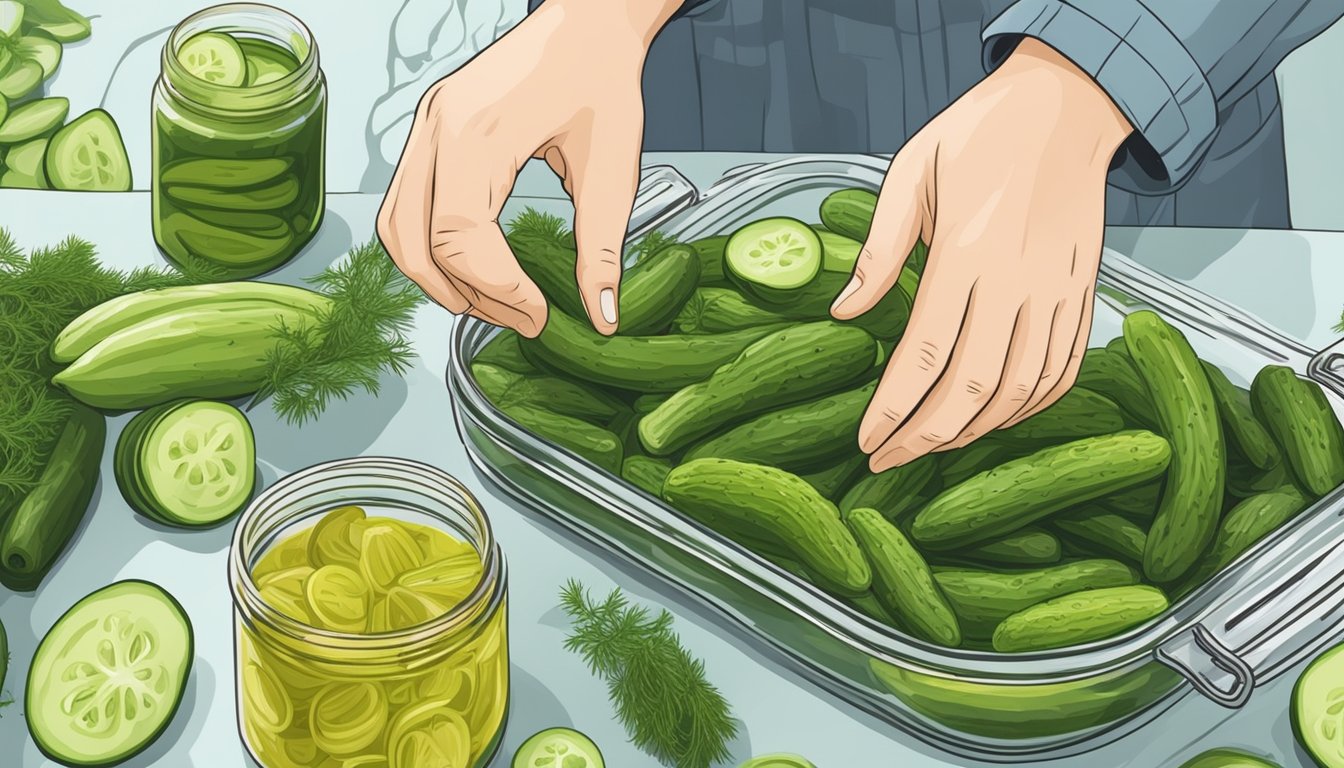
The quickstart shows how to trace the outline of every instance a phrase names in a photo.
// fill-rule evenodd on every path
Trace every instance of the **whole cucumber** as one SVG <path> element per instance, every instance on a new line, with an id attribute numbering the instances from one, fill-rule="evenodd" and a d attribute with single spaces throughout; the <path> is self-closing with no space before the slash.
<path id="1" fill-rule="evenodd" d="M 487 342 L 472 359 L 472 363 L 487 364 L 523 375 L 535 375 L 540 371 L 524 356 L 520 342 L 521 338 L 516 331 L 503 329 Z"/>
<path id="2" fill-rule="evenodd" d="M 998 624 L 1010 615 L 1036 604 L 1056 597 L 1083 590 L 1132 585 L 1137 583 L 1138 573 L 1118 561 L 1107 559 L 1088 559 L 1032 570 L 997 571 L 935 568 L 934 577 L 958 617 L 964 634 L 967 638 L 989 640 Z"/>
<path id="3" fill-rule="evenodd" d="M 511 224 L 507 241 L 519 264 L 541 291 L 548 301 L 573 317 L 588 317 L 578 290 L 576 273 L 577 267 L 577 254 L 572 242 L 567 242 L 563 230 L 563 221 L 556 217 L 528 210 Z"/>
<path id="4" fill-rule="evenodd" d="M 789 323 L 790 319 L 785 315 L 761 308 L 750 302 L 737 290 L 724 287 L 702 287 L 697 289 L 674 319 L 673 326 L 676 332 L 690 334 L 727 332 L 764 325 Z"/>
<path id="5" fill-rule="evenodd" d="M 668 455 L 724 424 L 740 421 L 776 408 L 823 395 L 850 384 L 871 370 L 878 348 L 874 339 L 861 329 L 843 326 L 829 320 L 790 327 L 770 334 L 747 346 L 738 357 L 714 371 L 706 380 L 681 389 L 640 421 L 638 434 L 646 450 L 653 455 Z"/>
<path id="6" fill-rule="evenodd" d="M 672 244 L 660 249 L 628 269 L 622 280 L 619 302 L 619 334 L 636 336 L 664 331 L 695 292 L 699 279 L 700 261 L 694 249 L 686 245 Z"/>
<path id="7" fill-rule="evenodd" d="M 867 239 L 877 203 L 877 195 L 870 190 L 858 188 L 847 188 L 830 193 L 821 203 L 819 213 L 823 225 L 829 230 L 862 243 Z"/>
<path id="8" fill-rule="evenodd" d="M 541 408 L 599 425 L 608 423 L 629 409 L 626 405 L 609 394 L 571 380 L 541 374 L 526 376 L 488 364 L 473 362 L 471 366 L 472 375 L 480 389 L 498 409 L 521 405 Z"/>
<path id="9" fill-rule="evenodd" d="M 657 497 L 661 497 L 663 484 L 672 467 L 671 463 L 665 460 L 636 454 L 624 457 L 620 473 L 623 479 Z"/>
<path id="10" fill-rule="evenodd" d="M 724 272 L 724 254 L 729 235 L 717 235 L 696 240 L 688 244 L 695 250 L 700 262 L 699 277 L 699 283 L 703 286 L 726 286 L 731 285 Z"/>
<path id="11" fill-rule="evenodd" d="M 89 309 L 69 323 L 57 336 L 51 347 L 51 359 L 58 363 L 70 363 L 112 334 L 180 309 L 199 309 L 207 306 L 244 305 L 263 306 L 276 305 L 304 311 L 313 316 L 330 306 L 330 298 L 320 293 L 294 286 L 252 281 L 172 287 L 146 290 L 117 297 Z"/>
<path id="12" fill-rule="evenodd" d="M 1254 414 L 1248 391 L 1235 387 L 1222 370 L 1206 361 L 1201 361 L 1208 378 L 1215 399 L 1229 449 L 1235 451 L 1253 466 L 1263 470 L 1269 470 L 1281 462 L 1282 456 L 1270 435 Z"/>
<path id="13" fill-rule="evenodd" d="M 859 423 L 876 387 L 874 382 L 860 388 L 768 412 L 711 437 L 688 450 L 685 459 L 712 457 L 730 459 L 772 466 L 795 472 L 813 470 L 844 451 L 857 446 Z"/>
<path id="14" fill-rule="evenodd" d="M 226 399 L 252 394 L 264 384 L 268 355 L 276 343 L 275 330 L 281 323 L 293 327 L 313 320 L 307 311 L 281 305 L 224 302 L 168 311 L 110 334 L 53 377 L 53 382 L 83 403 L 100 409 L 119 410 L 141 409 L 183 397 Z"/>
<path id="15" fill-rule="evenodd" d="M 638 415 L 643 415 L 652 412 L 659 405 L 669 397 L 671 393 L 653 393 L 641 395 L 636 397 L 632 404 L 633 412 Z"/>
<path id="16" fill-rule="evenodd" d="M 1260 470 L 1240 460 L 1229 460 L 1227 489 L 1229 497 L 1244 498 L 1276 490 L 1283 486 L 1298 483 L 1288 465 L 1285 459 L 1267 470 Z"/>
<path id="17" fill-rule="evenodd" d="M 944 487 L 950 487 L 998 466 L 1011 459 L 1022 456 L 1022 452 L 1016 452 L 1006 444 L 992 439 L 979 439 L 961 448 L 941 453 L 940 470 Z"/>
<path id="18" fill-rule="evenodd" d="M 1268 760 L 1240 750 L 1224 748 L 1217 748 L 1201 753 L 1182 764 L 1179 768 L 1280 768 L 1282 767 Z"/>
<path id="19" fill-rule="evenodd" d="M 867 473 L 845 493 L 839 505 L 841 512 L 846 513 L 857 508 L 875 508 L 890 520 L 897 520 L 914 509 L 916 504 L 922 502 L 932 483 L 936 482 L 938 459 L 932 454 L 926 454 L 906 464 L 875 474 Z"/>
<path id="20" fill-rule="evenodd" d="M 1201 582 L 1226 567 L 1258 541 L 1290 520 L 1309 506 L 1310 502 L 1299 490 L 1291 486 L 1285 486 L 1274 491 L 1249 497 L 1241 501 L 1224 516 L 1216 536 L 1197 573 L 1202 573 Z"/>
<path id="21" fill-rule="evenodd" d="M 872 579 L 871 570 L 849 529 L 841 522 L 837 509 L 801 478 L 775 468 L 720 459 L 699 459 L 676 466 L 664 481 L 663 498 L 687 516 L 731 538 L 745 537 L 770 543 L 807 568 L 821 586 L 842 595 L 859 596 L 869 589 Z"/>
<path id="22" fill-rule="evenodd" d="M 935 582 L 929 566 L 900 530 L 874 509 L 860 508 L 851 511 L 845 519 L 872 569 L 872 590 L 881 605 L 894 615 L 919 638 L 945 646 L 954 647 L 961 643 L 961 632 L 952 608 Z"/>
<path id="23" fill-rule="evenodd" d="M 993 632 L 992 642 L 995 650 L 1004 653 L 1012 653 L 1060 648 L 1108 638 L 1144 623 L 1166 611 L 1168 600 L 1160 589 L 1145 585 L 1131 585 L 1078 591 L 1038 603 L 1006 617 Z"/>
<path id="24" fill-rule="evenodd" d="M 1141 484 L 1100 499 L 1098 503 L 1107 510 L 1139 521 L 1150 522 L 1155 515 L 1163 490 L 1163 483 L 1160 477 L 1157 481 Z"/>
<path id="25" fill-rule="evenodd" d="M 1344 431 L 1319 385 L 1313 381 L 1300 378 L 1286 366 L 1265 366 L 1252 382 L 1251 397 L 1254 410 L 1284 451 L 1291 469 L 1303 488 L 1318 497 L 1324 496 L 1344 482 Z"/>
<path id="26" fill-rule="evenodd" d="M 821 495 L 829 500 L 835 501 L 850 482 L 867 464 L 867 455 L 858 454 L 811 473 L 799 476 L 816 488 Z"/>
<path id="27" fill-rule="evenodd" d="M 617 435 L 609 430 L 575 418 L 528 405 L 513 405 L 502 409 L 504 413 L 530 431 L 547 440 L 567 449 L 613 474 L 620 474 L 624 453 L 621 441 Z"/>
<path id="28" fill-rule="evenodd" d="M 106 433 L 105 419 L 99 412 L 76 403 L 55 444 L 48 463 L 34 486 L 8 519 L 0 536 L 0 580 L 13 589 L 33 589 L 38 585 L 65 548 L 86 514 L 98 481 Z"/>
<path id="29" fill-rule="evenodd" d="M 915 541 L 931 550 L 948 550 L 1000 537 L 1047 516 L 1154 478 L 1166 469 L 1172 453 L 1165 439 L 1140 429 L 1081 439 L 1049 448 L 1006 463 L 945 490 L 916 515 L 911 529 Z"/>
<path id="30" fill-rule="evenodd" d="M 622 336 L 604 337 L 586 324 L 552 307 L 545 327 L 537 338 L 523 341 L 524 354 L 545 367 L 588 382 L 639 392 L 674 392 L 709 377 L 716 369 L 738 357 L 749 344 L 779 329 L 773 326 L 762 326 L 729 333 L 706 335 Z"/>
<path id="31" fill-rule="evenodd" d="M 1106 348 L 1087 349 L 1081 364 L 1075 386 L 1082 386 L 1108 398 L 1122 409 L 1133 426 L 1146 429 L 1157 428 L 1157 416 L 1146 388 L 1127 353 L 1121 354 Z"/>
<path id="32" fill-rule="evenodd" d="M 1152 311 L 1143 310 L 1127 315 L 1122 326 L 1128 351 L 1153 401 L 1160 431 L 1171 444 L 1171 461 L 1162 498 L 1148 536 L 1144 560 L 1145 575 L 1155 583 L 1173 582 L 1193 566 L 1215 533 L 1225 489 L 1226 455 L 1218 413 L 1209 379 L 1187 339 Z"/>
<path id="33" fill-rule="evenodd" d="M 1109 399 L 1081 386 L 1074 386 L 1060 399 L 1040 412 L 1011 427 L 992 432 L 985 438 L 1018 449 L 1035 449 L 1058 443 L 1081 438 L 1107 434 L 1121 430 L 1125 427 L 1125 420 L 1118 406 Z"/>
<path id="34" fill-rule="evenodd" d="M 1080 541 L 1085 548 L 1098 550 L 1142 566 L 1148 536 L 1145 531 L 1126 517 L 1087 506 L 1080 511 L 1055 517 L 1051 522 L 1052 527 L 1067 537 Z"/>
<path id="35" fill-rule="evenodd" d="M 1033 527 L 1027 527 L 1014 532 L 1006 537 L 963 550 L 959 554 L 966 559 L 996 565 L 1035 566 L 1057 563 L 1061 559 L 1062 549 L 1059 539 L 1048 531 Z"/>

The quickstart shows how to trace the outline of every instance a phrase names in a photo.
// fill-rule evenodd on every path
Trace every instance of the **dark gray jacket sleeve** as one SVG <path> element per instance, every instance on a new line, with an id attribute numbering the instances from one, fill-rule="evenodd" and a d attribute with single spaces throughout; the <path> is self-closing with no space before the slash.
<path id="1" fill-rule="evenodd" d="M 991 23 L 983 33 L 983 56 L 987 71 L 999 65 L 1023 36 L 1038 38 L 1071 60 L 1101 85 L 1137 130 L 1120 155 L 1124 159 L 1111 173 L 1111 183 L 1139 194 L 1163 194 L 1179 186 L 1199 163 L 1219 129 L 1220 115 L 1268 76 L 1287 54 L 1344 16 L 1344 2 L 1334 0 L 1019 0 Z"/>

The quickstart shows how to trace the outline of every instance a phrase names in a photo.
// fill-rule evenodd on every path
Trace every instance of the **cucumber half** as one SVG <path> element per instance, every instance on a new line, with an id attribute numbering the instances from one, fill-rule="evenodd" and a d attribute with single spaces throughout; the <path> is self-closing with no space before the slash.
<path id="1" fill-rule="evenodd" d="M 191 37 L 180 46 L 176 54 L 178 61 L 196 78 L 221 86 L 234 87 L 244 85 L 247 73 L 246 59 L 240 45 L 232 36 L 216 32 L 202 32 Z"/>
<path id="2" fill-rule="evenodd" d="M 52 138 L 46 154 L 46 173 L 52 187 L 59 190 L 84 191 L 130 191 L 132 179 L 130 165 L 121 135 L 113 118 L 103 109 L 93 109 L 61 128 Z"/>
<path id="3" fill-rule="evenodd" d="M 605 768 L 605 763 L 600 751 L 590 738 L 578 731 L 569 728 L 557 727 L 543 730 L 528 738 L 515 753 L 511 768 Z"/>
<path id="4" fill-rule="evenodd" d="M 775 217 L 755 221 L 740 228 L 730 236 L 725 249 L 725 267 L 739 279 L 774 290 L 790 290 L 805 286 L 814 279 L 821 270 L 823 255 L 822 245 L 817 232 L 805 223 L 791 218 Z"/>
<path id="5" fill-rule="evenodd" d="M 122 432 L 114 453 L 114 472 L 123 497 L 135 511 L 166 525 L 189 528 L 215 526 L 239 512 L 251 497 L 256 478 L 254 434 L 245 416 L 230 404 L 201 400 L 179 400 L 146 410 L 131 420 Z"/>
<path id="6" fill-rule="evenodd" d="M 1344 675 L 1344 645 L 1337 645 L 1324 653 L 1309 664 L 1298 679 L 1293 690 L 1291 706 L 1291 722 L 1298 741 L 1318 765 L 1324 768 L 1344 768 L 1344 730 L 1341 726 L 1341 714 L 1344 710 L 1344 687 L 1338 683 Z"/>
<path id="7" fill-rule="evenodd" d="M 112 584 L 83 598 L 58 619 L 37 647 L 29 672 L 25 697 L 27 727 L 42 752 L 63 765 L 102 766 L 121 762 L 143 750 L 159 736 L 177 711 L 192 664 L 194 644 L 191 622 L 178 602 L 160 587 L 144 581 L 128 580 Z"/>

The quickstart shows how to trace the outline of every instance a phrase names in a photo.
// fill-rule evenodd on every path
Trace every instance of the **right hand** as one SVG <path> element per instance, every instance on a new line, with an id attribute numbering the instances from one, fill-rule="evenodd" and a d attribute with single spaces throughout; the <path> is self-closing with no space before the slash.
<path id="1" fill-rule="evenodd" d="M 463 67 L 431 87 L 419 103 L 410 134 L 378 215 L 377 234 L 394 262 L 435 301 L 455 314 L 467 314 L 535 338 L 547 320 L 546 300 L 512 255 L 497 219 L 520 170 L 530 157 L 543 158 L 561 179 L 575 206 L 578 290 L 595 329 L 608 336 L 616 331 L 623 244 L 638 180 L 643 121 L 641 76 L 648 45 L 679 2 L 634 2 L 625 10 L 619 4 L 550 0 Z"/>

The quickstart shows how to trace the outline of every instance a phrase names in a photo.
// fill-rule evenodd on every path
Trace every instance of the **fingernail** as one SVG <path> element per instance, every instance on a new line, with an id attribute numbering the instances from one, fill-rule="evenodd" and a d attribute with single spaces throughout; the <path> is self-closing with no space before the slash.
<path id="1" fill-rule="evenodd" d="M 615 293 L 613 288 L 605 288 L 600 291 L 599 300 L 600 309 L 603 319 L 608 323 L 613 324 L 617 323 L 617 311 Z"/>
<path id="2" fill-rule="evenodd" d="M 848 300 L 862 285 L 862 281 L 855 277 L 845 287 L 833 303 L 831 309 L 832 312 L 839 310 Z"/>

